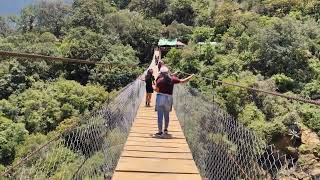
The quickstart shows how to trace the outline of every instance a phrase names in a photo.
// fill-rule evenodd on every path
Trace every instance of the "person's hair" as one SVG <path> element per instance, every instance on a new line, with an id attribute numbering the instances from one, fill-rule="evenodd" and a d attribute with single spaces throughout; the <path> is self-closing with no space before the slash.
<path id="1" fill-rule="evenodd" d="M 151 74 L 152 70 L 153 69 L 148 69 L 147 73 L 145 77 L 145 79 L 150 79 L 152 76 L 152 72 Z"/>
<path id="2" fill-rule="evenodd" d="M 169 84 L 173 83 L 172 82 L 172 78 L 169 73 L 161 73 L 163 77 L 165 82 Z"/>

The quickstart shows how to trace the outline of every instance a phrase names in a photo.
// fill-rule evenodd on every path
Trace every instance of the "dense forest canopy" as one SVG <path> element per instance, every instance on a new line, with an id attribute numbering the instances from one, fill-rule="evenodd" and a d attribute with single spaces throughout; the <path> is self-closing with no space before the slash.
<path id="1" fill-rule="evenodd" d="M 38 62 L 21 61 L 13 58 L 0 58 L 0 170 L 11 164 L 31 150 L 47 141 L 62 123 L 71 120 L 96 109 L 110 96 L 110 92 L 118 90 L 136 78 L 150 62 L 154 48 L 160 38 L 177 38 L 189 45 L 183 49 L 171 49 L 163 59 L 172 69 L 205 77 L 232 82 L 239 82 L 244 85 L 314 100 L 320 100 L 320 1 L 316 0 L 140 0 L 74 0 L 72 6 L 61 1 L 47 1 L 43 0 L 34 5 L 23 8 L 19 16 L 0 17 L 0 50 L 31 53 L 108 62 L 139 63 L 140 66 L 134 66 L 108 68 L 101 66 L 55 63 L 42 61 Z M 268 144 L 276 144 L 283 152 L 299 158 L 299 162 L 309 168 L 319 167 L 320 144 L 311 144 L 301 137 L 304 131 L 311 129 L 310 133 L 320 135 L 320 107 L 299 103 L 278 97 L 269 96 L 230 86 L 212 86 L 212 82 L 202 78 L 196 78 L 189 84 L 205 94 L 215 92 L 214 100 L 226 111 L 256 133 Z M 37 139 L 32 146 L 27 143 L 31 139 Z"/>

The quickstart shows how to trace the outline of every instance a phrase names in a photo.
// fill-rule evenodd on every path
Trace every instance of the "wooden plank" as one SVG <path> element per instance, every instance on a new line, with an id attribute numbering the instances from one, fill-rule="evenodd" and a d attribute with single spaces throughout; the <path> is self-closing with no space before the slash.
<path id="1" fill-rule="evenodd" d="M 121 171 L 140 172 L 171 173 L 184 173 L 188 174 L 189 173 L 198 174 L 198 171 L 193 161 L 189 160 L 173 159 L 161 159 L 151 158 L 145 159 L 141 158 L 121 157 L 117 166 L 116 171 Z"/>
<path id="2" fill-rule="evenodd" d="M 114 176 L 114 178 L 112 179 L 119 180 L 143 180 L 141 179 L 150 180 L 201 180 L 200 176 L 197 174 L 177 174 L 171 173 L 173 174 L 165 173 L 150 173 L 132 172 L 117 172 Z"/>
<path id="3" fill-rule="evenodd" d="M 135 121 L 134 126 L 137 125 L 143 125 L 156 126 L 157 128 L 157 120 L 147 121 L 143 121 L 141 120 L 136 122 Z M 173 125 L 181 125 L 179 123 L 172 121 L 169 122 L 170 126 Z"/>
<path id="4" fill-rule="evenodd" d="M 153 120 L 140 120 L 135 122 L 134 125 L 138 125 L 151 126 L 157 126 L 157 120 L 155 119 Z M 178 121 L 174 121 L 170 120 L 169 123 L 171 125 L 177 125 L 175 126 L 179 125 L 180 128 L 180 123 Z"/>
<path id="5" fill-rule="evenodd" d="M 127 142 L 129 141 L 142 142 L 151 143 L 149 142 L 160 143 L 180 143 L 185 144 L 186 142 L 186 140 L 184 139 L 169 139 L 155 138 L 151 138 L 135 137 L 131 137 L 129 136 L 127 140 Z"/>
<path id="6" fill-rule="evenodd" d="M 132 151 L 124 151 L 122 155 L 122 157 L 137 157 L 154 158 L 165 158 L 170 159 L 174 158 L 179 159 L 186 159 L 193 160 L 192 158 L 192 154 L 190 153 L 170 153 L 154 152 L 150 152 Z"/>
<path id="7" fill-rule="evenodd" d="M 140 126 L 134 126 L 130 129 L 132 130 L 136 129 L 140 131 L 149 130 L 158 130 L 158 127 L 157 126 L 149 127 L 144 126 L 146 127 Z M 174 131 L 172 132 L 177 131 L 182 132 L 181 128 L 176 126 L 176 127 L 173 126 L 172 128 L 169 124 L 169 126 L 168 130 L 170 131 Z"/>
<path id="8" fill-rule="evenodd" d="M 145 129 L 156 129 L 159 127 L 156 125 L 135 125 L 130 129 L 137 128 L 141 128 L 142 130 Z M 168 130 L 179 130 L 180 132 L 182 131 L 180 127 L 181 126 L 176 125 L 178 124 L 173 125 L 175 124 L 170 124 L 169 122 L 169 126 Z"/>
<path id="9" fill-rule="evenodd" d="M 156 132 L 153 128 L 152 130 L 147 129 L 142 131 L 138 131 L 137 129 L 134 129 L 129 132 L 131 133 L 135 133 L 146 134 L 151 135 L 149 134 L 154 134 Z M 180 131 L 171 131 L 168 133 L 174 136 L 184 136 L 184 134 Z"/>
<path id="10" fill-rule="evenodd" d="M 141 142 L 137 141 L 127 141 L 126 145 L 133 146 L 152 146 L 150 147 L 154 146 L 171 147 L 188 147 L 188 145 L 184 143 L 170 143 L 162 142 L 164 143 L 149 142 L 139 141 Z"/>
<path id="11" fill-rule="evenodd" d="M 154 107 L 144 107 L 144 101 L 141 103 L 132 127 L 131 127 L 129 135 L 114 174 L 113 180 L 161 180 L 165 179 L 172 180 L 185 180 L 183 179 L 192 180 L 201 180 L 198 170 L 195 164 L 191 153 L 183 133 L 181 127 L 174 110 L 170 113 L 169 134 L 159 138 L 152 135 L 158 131 L 157 126 L 157 114 L 154 110 Z M 152 106 L 154 106 L 155 98 L 155 92 L 152 96 Z M 157 69 L 153 70 L 157 75 Z"/>
<path id="12" fill-rule="evenodd" d="M 155 138 L 153 134 L 154 133 L 147 134 L 149 133 L 130 133 L 130 135 L 128 136 L 133 137 L 140 137 L 151 138 Z M 166 135 L 164 135 L 161 137 L 168 139 L 175 139 L 179 138 L 184 139 L 184 135 L 170 134 Z M 155 130 L 154 132 L 156 132 Z"/>
<path id="13" fill-rule="evenodd" d="M 188 147 L 171 147 L 155 146 L 125 146 L 124 148 L 125 152 L 126 150 L 133 151 L 139 151 L 154 152 L 158 152 L 173 153 L 180 152 L 185 153 L 189 153 L 190 151 Z"/>

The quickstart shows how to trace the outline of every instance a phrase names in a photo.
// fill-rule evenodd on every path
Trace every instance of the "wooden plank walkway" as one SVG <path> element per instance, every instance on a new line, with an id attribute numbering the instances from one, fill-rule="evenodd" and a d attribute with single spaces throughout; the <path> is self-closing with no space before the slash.
<path id="1" fill-rule="evenodd" d="M 151 107 L 145 107 L 145 98 L 141 103 L 136 117 L 123 151 L 113 176 L 113 180 L 161 180 L 165 179 L 172 180 L 201 180 L 198 169 L 195 164 L 178 120 L 174 110 L 170 114 L 169 135 L 167 135 L 162 138 L 156 138 L 152 135 L 157 132 L 157 115 L 154 109 L 155 99 L 156 93 L 154 93 L 152 97 Z M 158 73 L 155 69 L 155 75 Z"/>

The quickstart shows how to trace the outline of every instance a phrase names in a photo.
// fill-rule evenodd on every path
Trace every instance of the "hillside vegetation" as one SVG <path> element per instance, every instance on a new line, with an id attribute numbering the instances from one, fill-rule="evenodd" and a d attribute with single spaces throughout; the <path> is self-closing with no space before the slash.
<path id="1" fill-rule="evenodd" d="M 0 50 L 31 53 L 72 58 L 97 60 L 103 62 L 135 63 L 140 66 L 115 67 L 109 68 L 102 65 L 65 64 L 57 62 L 40 62 L 22 61 L 12 58 L 0 58 L 0 171 L 8 166 L 31 150 L 46 142 L 64 121 L 73 120 L 100 107 L 107 98 L 137 77 L 150 62 L 154 48 L 160 38 L 176 38 L 189 45 L 183 49 L 171 49 L 163 59 L 173 70 L 189 73 L 194 73 L 199 76 L 231 82 L 239 82 L 244 85 L 314 100 L 320 100 L 320 1 L 315 0 L 144 0 L 75 0 L 71 6 L 60 1 L 41 1 L 35 5 L 23 8 L 20 16 L 0 17 Z M 212 85 L 212 81 L 202 78 L 195 78 L 189 84 L 211 98 L 214 91 L 214 100 L 226 111 L 252 130 L 268 144 L 274 144 L 285 153 L 295 157 L 301 164 L 311 168 L 318 168 L 320 155 L 320 145 L 308 144 L 301 136 L 305 129 L 320 136 L 320 107 L 262 94 L 231 86 Z M 32 145 L 28 144 L 32 139 L 36 139 Z M 208 42 L 202 45 L 197 42 Z M 217 42 L 213 46 L 209 42 Z"/>

